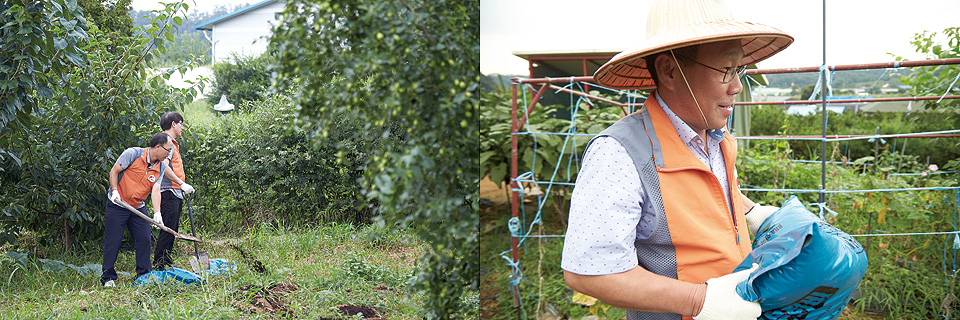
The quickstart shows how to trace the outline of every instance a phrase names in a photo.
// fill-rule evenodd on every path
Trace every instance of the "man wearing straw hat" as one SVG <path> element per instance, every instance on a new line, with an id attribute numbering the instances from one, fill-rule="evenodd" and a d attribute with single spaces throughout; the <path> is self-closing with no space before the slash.
<path id="1" fill-rule="evenodd" d="M 735 166 L 737 143 L 726 131 L 727 118 L 732 115 L 735 97 L 743 88 L 739 80 L 746 66 L 769 57 L 792 44 L 792 37 L 775 28 L 736 20 L 720 0 L 660 0 L 653 5 L 647 19 L 646 39 L 638 49 L 625 51 L 614 57 L 595 73 L 594 80 L 599 85 L 620 89 L 654 89 L 641 110 L 622 119 L 598 135 L 588 145 L 573 194 L 561 265 L 568 285 L 575 290 L 627 311 L 627 319 L 755 319 L 762 313 L 759 303 L 738 297 L 735 287 L 755 269 L 731 273 L 751 251 L 749 233 L 756 234 L 758 226 L 778 208 L 757 205 L 740 193 Z"/>

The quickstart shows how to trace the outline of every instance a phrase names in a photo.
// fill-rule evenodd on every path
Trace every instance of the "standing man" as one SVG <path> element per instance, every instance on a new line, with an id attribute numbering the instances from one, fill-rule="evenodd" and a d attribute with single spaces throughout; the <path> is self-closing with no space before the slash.
<path id="1" fill-rule="evenodd" d="M 623 89 L 654 89 L 641 110 L 622 119 L 601 133 L 588 144 L 571 201 L 570 218 L 562 256 L 565 281 L 571 288 L 627 311 L 627 319 L 755 319 L 762 313 L 758 303 L 741 299 L 734 288 L 755 269 L 730 274 L 751 251 L 748 229 L 754 235 L 762 222 L 778 208 L 757 205 L 740 193 L 735 166 L 737 143 L 726 131 L 727 118 L 732 114 L 735 97 L 743 88 L 739 79 L 745 68 L 782 50 L 792 43 L 792 37 L 772 27 L 736 20 L 720 0 L 659 0 L 652 6 L 647 19 L 646 40 L 639 49 L 622 52 L 601 67 L 594 76 L 594 81 L 601 86 Z"/>
<path id="2" fill-rule="evenodd" d="M 155 212 L 154 219 L 173 230 L 179 232 L 179 223 L 182 211 L 184 192 L 180 185 L 174 184 L 172 180 L 167 178 L 161 178 L 161 182 L 155 185 L 153 190 L 154 208 L 159 206 L 160 210 Z M 182 182 L 185 178 L 182 159 L 179 150 L 179 142 L 175 139 L 182 136 L 184 118 L 179 113 L 169 112 L 162 115 L 160 119 L 160 125 L 163 132 L 170 136 L 173 144 L 173 148 L 164 162 Z M 154 253 L 153 263 L 154 269 L 164 270 L 173 263 L 170 255 L 175 237 L 171 233 L 161 232 L 158 237 Z"/>
<path id="3" fill-rule="evenodd" d="M 153 185 L 158 183 L 162 175 L 177 182 L 185 192 L 192 192 L 193 188 L 174 175 L 160 160 L 166 158 L 173 147 L 172 139 L 166 133 L 156 133 L 149 142 L 149 148 L 132 147 L 125 150 L 116 161 L 109 174 L 110 187 L 107 192 L 109 200 L 106 204 L 104 245 L 101 283 L 106 287 L 114 287 L 117 276 L 114 266 L 118 255 L 124 230 L 128 230 L 133 240 L 136 253 L 136 272 L 138 277 L 151 271 L 150 256 L 151 236 L 149 223 L 123 207 L 124 203 L 147 215 L 147 209 L 144 201 L 151 192 Z M 154 211 L 160 211 L 158 205 L 154 202 Z"/>

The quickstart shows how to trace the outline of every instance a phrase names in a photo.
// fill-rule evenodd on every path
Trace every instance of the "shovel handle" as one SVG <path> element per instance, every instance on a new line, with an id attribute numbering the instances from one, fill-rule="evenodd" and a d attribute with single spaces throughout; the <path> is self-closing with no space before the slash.
<path id="1" fill-rule="evenodd" d="M 134 213 L 148 222 L 153 225 L 156 226 L 163 231 L 167 232 L 175 236 L 175 238 L 196 242 L 202 242 L 202 240 L 198 238 L 186 235 L 181 234 L 163 225 L 148 217 L 125 202 L 121 202 L 121 206 Z"/>
<path id="2" fill-rule="evenodd" d="M 193 236 L 196 237 L 196 235 L 194 223 L 194 216 L 192 211 L 191 200 L 193 195 L 192 194 L 188 196 L 186 200 L 190 219 L 191 227 L 191 231 Z M 200 260 L 200 256 L 199 252 L 198 245 L 195 241 L 194 243 L 195 249 L 195 257 L 196 257 L 199 262 Z M 200 265 L 199 263 L 198 261 L 198 265 Z"/>

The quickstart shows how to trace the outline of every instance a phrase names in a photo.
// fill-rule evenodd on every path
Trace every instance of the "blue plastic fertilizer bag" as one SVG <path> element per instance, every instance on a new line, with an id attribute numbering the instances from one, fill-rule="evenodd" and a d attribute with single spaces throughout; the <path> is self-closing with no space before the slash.
<path id="1" fill-rule="evenodd" d="M 171 283 L 173 282 L 185 284 L 203 284 L 205 281 L 196 274 L 186 270 L 174 267 L 172 267 L 162 271 L 155 270 L 140 276 L 131 284 L 136 287 L 148 284 L 157 283 Z"/>
<path id="2" fill-rule="evenodd" d="M 806 209 L 794 195 L 782 207 L 763 222 L 753 242 L 753 251 L 734 271 L 748 270 L 754 262 L 760 265 L 759 269 L 753 272 L 748 279 L 737 286 L 737 293 L 746 301 L 758 301 L 764 311 L 759 319 L 836 319 L 847 304 L 851 293 L 864 277 L 867 267 L 867 257 L 861 244 L 844 232 L 828 224 Z"/>

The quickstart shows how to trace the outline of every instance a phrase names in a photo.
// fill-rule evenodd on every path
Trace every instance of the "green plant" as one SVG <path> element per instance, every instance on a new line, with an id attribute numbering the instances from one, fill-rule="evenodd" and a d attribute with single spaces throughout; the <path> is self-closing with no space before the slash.
<path id="1" fill-rule="evenodd" d="M 338 161 L 332 143 L 314 144 L 308 141 L 305 133 L 285 129 L 284 124 L 292 118 L 287 94 L 273 94 L 251 104 L 249 109 L 218 117 L 209 123 L 192 127 L 185 131 L 186 138 L 181 144 L 185 161 L 185 172 L 194 186 L 203 191 L 194 205 L 206 212 L 221 212 L 231 216 L 213 215 L 202 215 L 203 224 L 218 229 L 228 229 L 243 226 L 256 226 L 263 222 L 274 224 L 284 223 L 290 226 L 306 226 L 332 222 L 349 223 L 368 223 L 372 216 L 359 194 L 360 188 L 355 182 L 359 175 L 349 161 Z"/>
<path id="2" fill-rule="evenodd" d="M 893 167 L 891 154 L 887 152 L 880 156 L 879 161 L 856 161 L 865 164 L 875 162 L 880 168 L 876 175 L 870 166 L 828 165 L 826 190 L 885 190 L 876 192 L 827 194 L 826 206 L 839 214 L 835 216 L 825 212 L 826 221 L 852 235 L 872 235 L 868 237 L 857 238 L 868 252 L 869 269 L 861 285 L 861 298 L 854 303 L 861 311 L 866 309 L 883 311 L 893 318 L 929 318 L 943 313 L 939 306 L 947 296 L 946 288 L 952 291 L 959 289 L 950 281 L 944 283 L 951 275 L 951 270 L 943 263 L 952 256 L 947 247 L 953 246 L 953 236 L 946 237 L 937 235 L 880 236 L 876 234 L 928 233 L 953 231 L 956 227 L 954 219 L 956 195 L 951 190 L 896 191 L 907 188 L 956 186 L 956 175 L 943 175 L 922 177 L 889 175 Z M 739 161 L 738 168 L 741 183 L 748 183 L 762 188 L 813 189 L 820 184 L 820 164 L 788 163 L 783 157 L 786 150 L 770 148 L 784 142 L 754 143 L 755 150 L 746 150 L 740 154 L 755 161 Z M 747 197 L 765 204 L 778 205 L 790 194 L 776 192 L 749 192 Z M 903 160 L 903 166 L 915 170 L 919 166 L 915 156 L 898 155 L 897 161 Z M 817 193 L 795 194 L 808 205 L 819 201 Z M 948 304 L 947 309 L 956 311 L 957 306 Z M 811 212 L 820 213 L 816 207 L 810 207 Z"/>
<path id="3" fill-rule="evenodd" d="M 230 101 L 237 105 L 237 109 L 246 109 L 254 102 L 264 98 L 264 94 L 270 86 L 271 70 L 269 66 L 276 58 L 268 52 L 255 57 L 233 55 L 233 59 L 216 63 L 212 66 L 213 75 L 215 79 L 212 84 L 212 89 L 206 98 L 210 102 L 215 104 L 219 102 L 222 95 L 226 95 Z"/>
<path id="4" fill-rule="evenodd" d="M 341 150 L 355 150 L 366 155 L 357 163 L 364 171 L 362 182 L 367 199 L 380 205 L 374 209 L 383 214 L 381 223 L 392 228 L 413 228 L 430 247 L 423 256 L 416 288 L 426 292 L 425 309 L 429 318 L 454 318 L 464 291 L 478 287 L 478 196 L 479 190 L 478 159 L 479 76 L 476 71 L 479 59 L 479 3 L 455 1 L 358 1 L 293 0 L 287 2 L 271 41 L 278 51 L 277 84 L 278 89 L 303 87 L 292 99 L 299 118 L 297 126 L 308 132 L 316 132 L 315 141 L 323 141 L 339 131 L 343 123 L 360 129 L 340 143 Z"/>
<path id="5" fill-rule="evenodd" d="M 591 137 L 580 135 L 562 135 L 567 133 L 584 134 L 596 134 L 620 119 L 623 115 L 621 109 L 587 102 L 579 103 L 572 121 L 561 118 L 570 113 L 560 114 L 567 108 L 559 105 L 535 106 L 528 114 L 524 114 L 528 107 L 523 105 L 524 100 L 518 98 L 518 119 L 526 116 L 527 120 L 520 132 L 530 132 L 518 136 L 518 174 L 532 173 L 532 177 L 539 181 L 572 182 L 579 170 L 579 159 Z M 481 94 L 480 121 L 480 177 L 488 177 L 495 183 L 510 183 L 510 178 L 512 109 L 512 97 L 505 90 L 499 89 Z M 555 185 L 550 187 L 550 193 L 544 200 L 543 206 L 556 206 L 558 212 L 564 212 L 571 194 L 569 186 Z M 606 97 L 593 90 L 592 95 L 616 100 L 616 97 Z M 528 94 L 527 101 L 531 99 L 529 91 L 521 88 L 523 94 Z M 542 190 L 546 192 L 545 186 L 540 186 Z"/>
<path id="6" fill-rule="evenodd" d="M 841 161 L 843 157 L 848 161 L 870 156 L 876 157 L 875 148 L 881 153 L 888 152 L 894 166 L 894 172 L 909 172 L 904 170 L 917 169 L 900 162 L 900 155 L 915 156 L 921 164 L 939 163 L 944 164 L 951 160 L 960 158 L 960 149 L 956 138 L 937 138 L 907 139 L 885 138 L 876 141 L 860 140 L 833 142 L 828 143 L 828 161 Z M 907 113 L 893 112 L 860 113 L 846 112 L 839 114 L 830 111 L 828 119 L 827 135 L 873 135 L 878 133 L 882 135 L 951 130 L 960 126 L 960 119 L 956 119 L 943 111 L 908 112 Z M 751 109 L 751 135 L 809 135 L 820 136 L 822 132 L 822 117 L 819 113 L 811 115 L 786 115 L 784 108 L 776 106 L 764 106 Z M 792 152 L 788 157 L 801 160 L 818 160 L 822 151 L 820 141 L 810 140 L 789 140 Z"/>
<path id="7" fill-rule="evenodd" d="M 911 93 L 917 96 L 933 94 L 938 94 L 955 90 L 955 80 L 960 74 L 960 68 L 956 65 L 943 65 L 939 66 L 911 67 L 913 73 L 900 77 L 900 81 L 911 86 Z M 960 57 L 960 27 L 949 27 L 939 32 L 933 31 L 926 31 L 915 34 L 910 43 L 914 48 L 916 52 L 921 54 L 927 59 L 944 59 Z M 954 116 L 960 104 L 960 100 L 952 99 L 947 99 L 942 101 L 932 100 L 924 102 L 924 106 L 930 109 L 945 107 L 951 110 Z M 903 57 L 891 54 L 899 61 L 905 60 Z M 938 43 L 944 39 L 946 43 Z"/>

